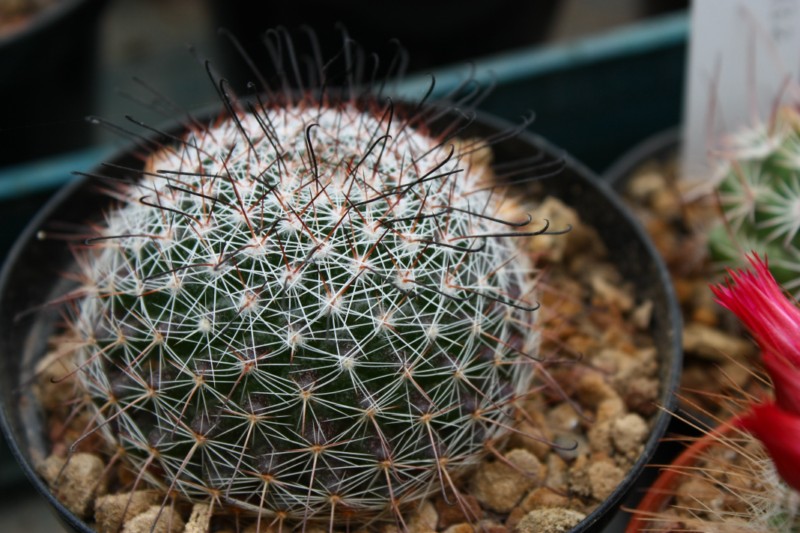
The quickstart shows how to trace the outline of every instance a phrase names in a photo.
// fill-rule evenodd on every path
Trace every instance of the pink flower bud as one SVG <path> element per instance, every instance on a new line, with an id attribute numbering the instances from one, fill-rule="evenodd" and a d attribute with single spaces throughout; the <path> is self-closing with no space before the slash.
<path id="1" fill-rule="evenodd" d="M 753 405 L 749 410 L 735 419 L 734 424 L 738 427 L 745 430 L 761 441 L 774 463 L 778 472 L 787 484 L 800 491 L 800 417 L 782 410 L 774 402 Z"/>
<path id="2" fill-rule="evenodd" d="M 762 261 L 756 253 L 748 258 L 753 270 L 728 270 L 729 276 L 725 283 L 710 287 L 718 303 L 732 311 L 751 333 L 762 350 L 764 366 L 772 378 L 777 400 L 782 409 L 800 415 L 800 311 L 793 301 L 789 299 L 769 271 L 766 261 Z"/>

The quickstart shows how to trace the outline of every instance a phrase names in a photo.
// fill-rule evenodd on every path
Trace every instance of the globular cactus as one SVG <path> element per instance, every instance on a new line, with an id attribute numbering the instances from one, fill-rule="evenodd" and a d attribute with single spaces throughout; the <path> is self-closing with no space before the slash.
<path id="1" fill-rule="evenodd" d="M 769 127 L 754 128 L 734 139 L 733 146 L 724 151 L 721 160 L 722 176 L 717 186 L 724 221 L 711 230 L 709 238 L 710 251 L 713 259 L 724 266 L 744 266 L 741 259 L 747 253 L 754 251 L 768 256 L 770 269 L 778 280 L 788 291 L 800 296 L 800 117 L 795 109 L 787 107 L 781 110 L 776 119 Z"/>
<path id="2" fill-rule="evenodd" d="M 429 131 L 429 117 L 442 114 L 427 106 L 402 106 L 366 94 L 342 97 L 309 93 L 245 106 L 225 99 L 229 114 L 206 127 L 192 127 L 182 140 L 151 155 L 140 178 L 114 190 L 119 205 L 109 210 L 78 257 L 81 281 L 72 324 L 82 342 L 77 357 L 82 384 L 94 405 L 96 426 L 141 476 L 168 493 L 234 507 L 262 517 L 334 523 L 398 517 L 408 505 L 435 491 L 455 491 L 455 477 L 486 454 L 486 443 L 503 437 L 513 422 L 514 403 L 527 393 L 537 356 L 535 276 L 519 237 L 547 231 L 497 191 L 481 154 L 485 141 L 461 141 Z"/>

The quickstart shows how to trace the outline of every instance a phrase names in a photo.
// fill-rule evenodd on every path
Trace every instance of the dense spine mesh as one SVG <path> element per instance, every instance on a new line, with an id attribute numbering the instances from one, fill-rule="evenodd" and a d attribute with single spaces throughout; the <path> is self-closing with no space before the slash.
<path id="1" fill-rule="evenodd" d="M 449 483 L 449 476 L 480 459 L 486 441 L 498 436 L 513 414 L 513 401 L 527 391 L 538 346 L 531 264 L 510 232 L 503 200 L 486 187 L 487 166 L 474 164 L 465 143 L 442 143 L 395 116 L 346 104 L 279 107 L 220 121 L 151 158 L 144 178 L 120 192 L 121 205 L 107 214 L 103 229 L 82 260 L 85 287 L 74 325 L 86 341 L 79 357 L 85 368 L 82 379 L 97 407 L 103 432 L 125 449 L 132 465 L 192 500 L 212 498 L 258 513 L 337 521 L 351 510 L 370 517 L 391 513 Z"/>

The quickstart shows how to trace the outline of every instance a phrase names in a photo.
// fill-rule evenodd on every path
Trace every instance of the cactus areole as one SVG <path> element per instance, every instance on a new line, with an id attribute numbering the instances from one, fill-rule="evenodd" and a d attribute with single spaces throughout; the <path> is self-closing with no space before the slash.
<path id="1" fill-rule="evenodd" d="M 78 255 L 81 283 L 71 325 L 82 341 L 78 356 L 82 384 L 91 398 L 99 431 L 123 454 L 133 470 L 163 489 L 192 501 L 213 501 L 259 515 L 336 523 L 397 517 L 408 504 L 453 486 L 455 477 L 486 454 L 486 443 L 501 439 L 512 420 L 515 402 L 527 393 L 537 357 L 535 278 L 520 237 L 546 232 L 546 225 L 517 210 L 489 184 L 488 167 L 475 155 L 486 141 L 465 141 L 431 134 L 418 112 L 405 115 L 391 103 L 362 98 L 338 102 L 300 102 L 230 111 L 208 127 L 192 127 L 182 139 L 150 156 L 141 177 L 113 190 L 117 201 Z"/>

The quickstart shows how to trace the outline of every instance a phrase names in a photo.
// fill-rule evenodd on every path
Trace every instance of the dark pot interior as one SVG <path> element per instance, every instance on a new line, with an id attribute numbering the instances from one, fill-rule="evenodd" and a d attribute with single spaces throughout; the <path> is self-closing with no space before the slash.
<path id="1" fill-rule="evenodd" d="M 15 244 L 0 276 L 0 382 L 3 428 L 10 447 L 33 484 L 51 502 L 66 525 L 76 531 L 90 531 L 87 525 L 68 512 L 50 493 L 47 487 L 33 470 L 32 462 L 46 454 L 47 444 L 41 431 L 42 417 L 28 388 L 35 362 L 44 355 L 48 337 L 59 325 L 58 309 L 40 306 L 64 289 L 63 273 L 70 268 L 72 258 L 67 245 L 59 240 L 37 238 L 38 231 L 79 227 L 109 202 L 90 180 L 80 180 L 64 188 L 44 207 Z M 564 171 L 555 177 L 536 182 L 529 188 L 533 195 L 555 195 L 578 210 L 585 221 L 595 226 L 612 255 L 612 259 L 626 278 L 632 280 L 641 299 L 652 299 L 655 305 L 652 326 L 652 334 L 662 362 L 659 405 L 671 407 L 681 364 L 681 319 L 666 269 L 643 231 L 612 191 L 583 166 L 532 134 L 524 133 L 494 145 L 495 159 L 499 164 L 544 153 L 546 159 L 563 158 L 566 164 Z M 625 480 L 604 503 L 573 531 L 597 530 L 617 513 L 620 505 L 653 455 L 667 427 L 669 417 L 663 410 L 657 418 L 644 450 Z M 481 115 L 465 134 L 466 137 L 485 136 L 511 129 L 510 124 Z M 124 151 L 112 161 L 122 166 L 141 167 L 141 160 Z"/>

